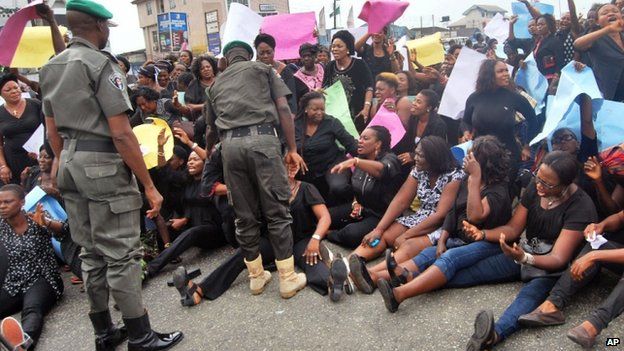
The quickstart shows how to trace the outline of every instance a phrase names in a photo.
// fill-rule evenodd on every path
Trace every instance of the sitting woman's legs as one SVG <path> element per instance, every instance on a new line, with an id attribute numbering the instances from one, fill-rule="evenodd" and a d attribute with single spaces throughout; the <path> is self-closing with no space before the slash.
<path id="1" fill-rule="evenodd" d="M 411 238 L 406 241 L 393 253 L 395 261 L 400 265 L 410 270 L 408 266 L 414 257 L 421 253 L 425 249 L 432 247 L 432 244 L 428 236 L 420 236 L 422 237 Z M 387 275 L 387 266 L 385 261 L 383 261 L 369 269 L 371 273 L 380 273 L 385 277 L 384 271 Z M 434 248 L 434 256 L 435 254 L 435 246 Z M 415 271 L 414 269 L 409 271 Z"/>
<path id="2" fill-rule="evenodd" d="M 525 284 L 520 291 L 512 303 L 503 313 L 495 324 L 495 330 L 498 336 L 497 341 L 501 341 L 517 331 L 520 327 L 518 320 L 519 317 L 532 311 L 540 305 L 546 298 L 548 294 L 557 281 L 557 278 L 535 278 Z"/>
<path id="3" fill-rule="evenodd" d="M 406 227 L 396 222 L 394 222 L 383 234 L 381 239 L 379 243 L 376 247 L 369 247 L 359 246 L 355 249 L 354 254 L 358 255 L 368 261 L 373 259 L 381 255 L 387 248 L 392 246 L 395 239 L 405 232 L 407 229 Z M 367 231 L 362 237 L 368 233 Z M 369 230 L 369 233 L 374 227 Z M 378 223 L 379 219 L 378 219 L 376 224 Z"/>
<path id="4" fill-rule="evenodd" d="M 307 286 L 311 288 L 323 296 L 328 294 L 327 284 L 329 277 L 329 270 L 327 264 L 319 260 L 316 264 L 312 265 L 307 264 L 304 255 L 305 251 L 310 240 L 310 238 L 305 238 L 295 243 L 293 249 L 293 253 L 296 265 L 306 273 Z"/>
<path id="5" fill-rule="evenodd" d="M 54 290 L 44 278 L 39 278 L 35 284 L 28 289 L 23 296 L 22 309 L 22 321 L 21 321 L 24 332 L 30 336 L 34 343 L 36 343 L 40 337 L 43 325 L 43 318 L 57 302 L 57 298 Z"/>
<path id="6" fill-rule="evenodd" d="M 614 288 L 608 297 L 601 304 L 598 308 L 592 311 L 587 321 L 593 325 L 598 333 L 599 333 L 608 326 L 609 322 L 616 318 L 624 312 L 624 276 Z"/>
<path id="7" fill-rule="evenodd" d="M 352 249 L 359 248 L 363 237 L 375 228 L 380 219 L 374 216 L 368 216 L 359 221 L 348 224 L 341 229 L 329 233 L 328 238 L 331 241 L 339 245 Z"/>
<path id="8" fill-rule="evenodd" d="M 328 205 L 329 206 L 337 205 L 347 203 L 351 203 L 353 197 L 353 193 L 351 185 L 351 172 L 336 173 L 332 174 L 329 170 L 324 178 L 328 187 L 328 197 L 326 197 Z"/>

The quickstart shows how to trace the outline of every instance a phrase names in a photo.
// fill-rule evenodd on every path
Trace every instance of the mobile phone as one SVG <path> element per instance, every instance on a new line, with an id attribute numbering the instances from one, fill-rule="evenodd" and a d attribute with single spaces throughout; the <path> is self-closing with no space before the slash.
<path id="1" fill-rule="evenodd" d="M 377 246 L 380 242 L 380 239 L 379 238 L 375 238 L 372 242 L 369 243 L 369 246 L 373 248 Z"/>

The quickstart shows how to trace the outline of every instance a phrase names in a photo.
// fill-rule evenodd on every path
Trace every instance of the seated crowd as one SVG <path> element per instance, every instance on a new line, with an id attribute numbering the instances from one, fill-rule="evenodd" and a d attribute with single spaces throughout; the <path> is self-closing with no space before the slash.
<path id="1" fill-rule="evenodd" d="M 524 326 L 538 327 L 565 323 L 564 307 L 574 303 L 574 294 L 591 283 L 603 267 L 621 275 L 624 271 L 624 143 L 600 152 L 601 136 L 594 126 L 591 98 L 583 94 L 578 96 L 580 130 L 560 128 L 540 144 L 528 146 L 544 125 L 545 112 L 537 113 L 525 91 L 516 86 L 507 65 L 514 66 L 513 75 L 527 67 L 523 60 L 531 49 L 539 68 L 555 94 L 561 69 L 572 60 L 579 72 L 591 66 L 604 99 L 624 102 L 624 24 L 620 8 L 610 3 L 593 8 L 593 22 L 580 23 L 573 11 L 559 21 L 524 2 L 535 19 L 528 25 L 533 39 L 515 39 L 513 29 L 504 44 L 508 59 L 496 58 L 496 40 L 477 35 L 475 44 L 465 45 L 489 56 L 480 67 L 475 92 L 467 99 L 461 123 L 437 113 L 440 100 L 462 47 L 452 43 L 442 64 L 423 68 L 415 51 L 405 58 L 396 49 L 387 31 L 356 39 L 347 31 L 339 31 L 332 37 L 330 49 L 311 43 L 302 44 L 297 62 L 284 63 L 275 59 L 275 38 L 261 33 L 254 42 L 258 60 L 274 69 L 291 91 L 288 101 L 294 119 L 296 146 L 308 168 L 287 170 L 295 263 L 306 276 L 308 287 L 336 302 L 357 290 L 368 295 L 378 290 L 387 310 L 394 313 L 406 299 L 439 289 L 518 281 L 523 283 L 515 299 L 496 320 L 492 312 L 484 309 L 476 316 L 475 331 L 467 343 L 466 350 L 490 349 Z M 228 202 L 228 188 L 238 184 L 225 184 L 220 146 L 206 151 L 205 90 L 218 80 L 223 67 L 213 56 L 183 52 L 145 63 L 135 75 L 127 75 L 134 114 L 127 116 L 132 126 L 156 123 L 154 117 L 167 124 L 156 138 L 158 161 L 149 172 L 164 200 L 160 214 L 153 219 L 142 218 L 141 225 L 145 250 L 143 280 L 148 281 L 169 265 L 177 265 L 172 277 L 184 307 L 222 296 L 248 264 L 240 248 L 201 281 L 193 281 L 179 257 L 192 246 L 211 251 L 226 245 L 237 246 L 234 211 Z M 68 222 L 56 220 L 39 204 L 30 214 L 23 211 L 25 195 L 37 187 L 62 206 L 63 200 L 54 180 L 51 149 L 46 142 L 36 155 L 21 148 L 43 119 L 36 83 L 14 74 L 4 74 L 0 82 L 4 104 L 0 111 L 0 204 L 0 319 L 19 312 L 33 349 L 41 334 L 44 317 L 62 296 L 64 287 L 58 267 L 60 262 L 75 274 L 71 281 L 81 285 L 80 247 L 72 242 Z M 624 278 L 584 321 L 567 332 L 570 340 L 589 348 L 603 329 L 624 311 Z M 339 119 L 326 113 L 325 88 L 342 81 L 357 135 L 350 133 Z M 397 114 L 406 132 L 401 140 L 393 140 L 388 128 L 369 124 L 382 107 Z M 260 240 L 260 259 L 268 270 L 275 258 L 269 239 Z M 473 143 L 463 159 L 455 158 L 450 147 L 469 140 Z M 352 251 L 344 257 L 331 251 L 325 240 Z M 266 270 L 249 271 L 249 277 L 268 279 Z M 250 284 L 252 294 L 261 294 L 265 286 Z M 165 149 L 173 137 L 173 155 L 167 159 Z M 127 73 L 129 62 L 120 56 L 120 67 Z M 56 253 L 49 241 L 53 238 L 61 243 Z M 24 98 L 21 91 L 32 91 L 34 98 Z M 401 70 L 406 59 L 410 70 Z M 381 262 L 368 264 L 381 256 Z"/>

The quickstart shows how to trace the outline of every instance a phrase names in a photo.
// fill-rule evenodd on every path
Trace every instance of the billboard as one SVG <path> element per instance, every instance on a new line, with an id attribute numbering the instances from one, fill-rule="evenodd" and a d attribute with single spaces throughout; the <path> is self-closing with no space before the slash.
<path id="1" fill-rule="evenodd" d="M 183 43 L 188 41 L 188 35 L 187 14 L 178 12 L 169 12 L 169 13 L 158 14 L 158 34 L 160 47 L 160 51 L 164 52 L 169 51 L 179 51 L 181 48 Z"/>
<path id="2" fill-rule="evenodd" d="M 221 52 L 221 43 L 219 34 L 218 32 L 216 33 L 209 33 L 207 34 L 208 44 L 208 50 L 214 54 L 215 56 L 220 54 Z"/>

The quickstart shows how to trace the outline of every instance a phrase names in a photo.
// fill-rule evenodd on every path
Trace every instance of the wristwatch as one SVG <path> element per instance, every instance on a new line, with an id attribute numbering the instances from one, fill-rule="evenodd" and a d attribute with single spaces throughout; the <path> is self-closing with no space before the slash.
<path id="1" fill-rule="evenodd" d="M 321 241 L 322 239 L 320 235 L 318 234 L 313 234 L 312 237 L 312 239 L 317 239 L 315 240 Z"/>

